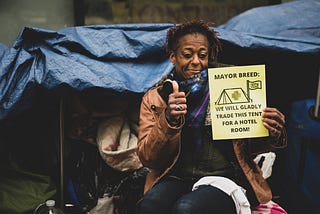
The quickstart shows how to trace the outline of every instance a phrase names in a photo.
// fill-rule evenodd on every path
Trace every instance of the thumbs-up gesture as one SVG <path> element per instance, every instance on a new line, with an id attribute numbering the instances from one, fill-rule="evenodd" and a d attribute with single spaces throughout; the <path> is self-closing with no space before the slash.
<path id="1" fill-rule="evenodd" d="M 186 98 L 185 92 L 179 92 L 179 86 L 177 82 L 176 81 L 172 81 L 173 92 L 170 95 L 169 93 L 168 101 L 168 105 L 166 111 L 166 117 L 169 122 L 174 123 L 175 123 L 181 119 L 179 118 L 187 113 L 187 109 Z"/>

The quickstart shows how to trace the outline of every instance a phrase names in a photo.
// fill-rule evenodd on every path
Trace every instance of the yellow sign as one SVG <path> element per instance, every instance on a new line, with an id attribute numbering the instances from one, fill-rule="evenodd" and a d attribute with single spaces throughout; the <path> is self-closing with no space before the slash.
<path id="1" fill-rule="evenodd" d="M 251 65 L 247 66 L 238 66 L 214 68 L 208 68 L 210 97 L 210 106 L 212 125 L 212 135 L 214 140 L 260 137 L 268 136 L 268 130 L 263 126 L 262 119 L 262 109 L 266 107 L 266 96 L 265 65 Z"/>

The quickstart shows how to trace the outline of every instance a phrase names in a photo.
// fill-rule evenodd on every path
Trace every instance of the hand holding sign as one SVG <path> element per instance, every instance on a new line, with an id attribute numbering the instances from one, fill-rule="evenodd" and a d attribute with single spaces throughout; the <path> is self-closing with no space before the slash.
<path id="1" fill-rule="evenodd" d="M 285 116 L 277 109 L 268 107 L 263 109 L 262 120 L 264 125 L 268 130 L 270 134 L 270 136 L 276 139 L 280 137 L 285 125 Z"/>

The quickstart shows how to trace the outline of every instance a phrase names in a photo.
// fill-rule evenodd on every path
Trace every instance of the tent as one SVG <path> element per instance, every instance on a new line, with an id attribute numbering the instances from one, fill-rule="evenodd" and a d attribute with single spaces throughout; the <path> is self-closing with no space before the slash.
<path id="1" fill-rule="evenodd" d="M 96 150 L 86 144 L 73 142 L 75 139 L 90 143 L 90 133 L 83 133 L 82 138 L 73 138 L 72 144 L 67 142 L 64 149 L 60 143 L 66 141 L 67 131 L 71 126 L 72 116 L 82 112 L 81 122 L 107 111 L 122 110 L 126 113 L 130 110 L 137 110 L 141 96 L 163 76 L 171 71 L 172 66 L 165 54 L 165 32 L 174 24 L 164 23 L 162 24 L 132 24 L 102 25 L 71 27 L 55 31 L 32 27 L 25 27 L 10 48 L 0 44 L 0 138 L 3 158 L 14 158 L 23 169 L 41 174 L 59 175 L 64 166 L 61 162 L 74 154 L 74 150 L 87 151 Z M 260 7 L 249 10 L 233 18 L 223 25 L 215 27 L 223 44 L 218 60 L 222 63 L 236 65 L 265 64 L 267 71 L 267 91 L 268 105 L 277 107 L 289 116 L 291 102 L 298 100 L 315 97 L 317 74 L 320 63 L 320 28 L 318 20 L 320 20 L 320 0 L 306 1 L 294 1 L 277 5 Z M 92 126 L 85 128 L 95 133 L 96 121 L 90 121 Z M 88 199 L 85 204 L 92 207 L 95 200 Z M 125 102 L 127 108 L 121 109 L 118 104 Z M 78 174 L 82 172 L 68 170 L 68 174 Z M 61 192 L 65 191 L 63 187 L 68 185 L 60 182 Z M 84 105 L 72 106 L 80 100 Z M 87 178 L 88 183 L 94 178 Z M 81 158 L 76 154 L 75 160 Z M 55 177 L 54 183 L 60 180 Z M 97 169 L 101 170 L 101 164 Z"/>
<path id="2" fill-rule="evenodd" d="M 51 90 L 66 85 L 77 90 L 82 90 L 92 87 L 100 87 L 120 92 L 127 91 L 142 93 L 152 86 L 163 75 L 171 71 L 171 66 L 164 54 L 164 41 L 166 30 L 173 24 L 120 24 L 118 25 L 72 27 L 55 31 L 29 27 L 25 27 L 12 46 L 7 48 L 1 47 L 1 103 L 0 120 L 6 118 L 9 114 L 24 108 L 28 101 L 22 94 L 32 92 L 35 86 L 41 86 Z M 281 86 L 284 80 L 289 91 L 295 88 L 297 80 L 293 78 L 300 74 L 303 69 L 308 71 L 303 77 L 314 83 L 316 79 L 312 71 L 317 70 L 317 58 L 319 54 L 319 26 L 317 21 L 319 1 L 295 1 L 277 5 L 254 8 L 235 17 L 225 24 L 216 28 L 224 45 L 220 58 L 220 62 L 240 65 L 245 64 L 261 63 L 270 64 L 280 70 L 275 71 L 274 67 L 270 68 L 270 79 L 281 79 Z M 310 96 L 314 94 L 301 92 L 290 93 L 293 99 Z M 309 81 L 303 81 L 296 85 L 310 87 Z M 270 89 L 272 95 L 275 90 Z M 296 75 L 297 65 L 299 69 Z M 278 78 L 273 78 L 275 74 Z"/>

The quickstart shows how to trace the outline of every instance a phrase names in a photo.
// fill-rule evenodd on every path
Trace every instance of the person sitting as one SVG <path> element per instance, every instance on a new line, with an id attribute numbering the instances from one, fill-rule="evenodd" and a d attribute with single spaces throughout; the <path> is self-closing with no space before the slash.
<path id="1" fill-rule="evenodd" d="M 272 200 L 272 192 L 267 182 L 262 175 L 261 170 L 253 160 L 253 155 L 286 147 L 287 139 L 285 128 L 285 117 L 277 108 L 267 107 L 263 109 L 262 121 L 269 133 L 268 137 L 226 140 L 212 140 L 209 98 L 208 82 L 206 73 L 210 63 L 217 61 L 217 55 L 221 48 L 221 44 L 218 38 L 218 33 L 210 27 L 210 23 L 199 20 L 193 20 L 174 26 L 167 31 L 166 46 L 169 57 L 174 66 L 173 71 L 158 84 L 147 92 L 143 97 L 140 108 L 138 143 L 136 151 L 141 163 L 150 169 L 145 181 L 144 195 L 138 205 L 138 213 L 142 214 L 193 213 L 221 213 L 225 214 L 242 213 L 249 213 L 261 204 L 275 204 Z M 192 82 L 195 78 L 201 81 L 201 85 L 196 92 L 190 90 Z"/>

